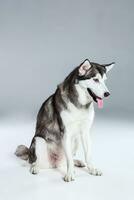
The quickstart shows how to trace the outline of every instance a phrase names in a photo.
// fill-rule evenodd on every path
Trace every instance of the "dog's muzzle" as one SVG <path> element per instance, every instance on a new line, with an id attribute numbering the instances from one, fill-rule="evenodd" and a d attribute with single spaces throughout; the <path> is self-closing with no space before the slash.
<path id="1" fill-rule="evenodd" d="M 95 94 L 90 88 L 87 88 L 87 90 L 89 94 L 98 105 L 98 108 L 103 108 L 103 99 L 99 97 L 96 95 Z M 108 96 L 109 96 L 109 95 L 108 94 Z"/>

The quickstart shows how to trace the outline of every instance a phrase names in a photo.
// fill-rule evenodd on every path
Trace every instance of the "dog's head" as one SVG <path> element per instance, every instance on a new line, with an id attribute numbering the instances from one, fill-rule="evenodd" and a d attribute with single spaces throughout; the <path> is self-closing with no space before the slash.
<path id="1" fill-rule="evenodd" d="M 109 72 L 112 68 L 114 65 L 114 63 L 107 64 L 103 64 L 103 65 L 91 62 L 87 59 L 82 63 L 81 63 L 79 67 L 78 68 L 78 78 L 80 86 L 87 90 L 89 94 L 93 99 L 94 101 L 98 103 L 98 107 L 102 107 L 103 103 L 103 99 L 104 97 L 108 97 L 110 94 L 110 93 L 107 87 L 105 82 L 107 78 L 107 72 Z"/>

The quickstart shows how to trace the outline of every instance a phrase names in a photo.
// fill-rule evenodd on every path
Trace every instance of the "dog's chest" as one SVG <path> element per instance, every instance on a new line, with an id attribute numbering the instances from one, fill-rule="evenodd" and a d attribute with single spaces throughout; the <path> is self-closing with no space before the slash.
<path id="1" fill-rule="evenodd" d="M 74 106 L 71 102 L 69 102 L 67 108 L 68 106 L 68 109 L 61 112 L 61 116 L 63 123 L 65 127 L 65 128 L 72 129 L 72 130 L 75 129 L 75 130 L 78 129 L 82 129 L 80 128 L 84 126 L 84 124 L 88 124 L 89 122 L 89 124 L 93 121 L 94 113 L 93 103 L 91 103 L 91 105 L 87 108 L 78 108 Z"/>

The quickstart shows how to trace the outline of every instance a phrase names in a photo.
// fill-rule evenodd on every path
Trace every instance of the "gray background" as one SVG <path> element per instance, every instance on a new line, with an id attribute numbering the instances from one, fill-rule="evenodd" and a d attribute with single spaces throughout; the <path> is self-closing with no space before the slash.
<path id="1" fill-rule="evenodd" d="M 134 98 L 133 88 L 134 80 L 133 54 L 134 50 L 133 40 L 134 34 L 134 1 L 130 0 L 123 1 L 119 0 L 75 0 L 71 1 L 59 0 L 54 1 L 50 0 L 22 0 L 0 0 L 0 116 L 3 117 L 16 113 L 16 116 L 26 114 L 30 116 L 35 116 L 42 102 L 56 89 L 56 85 L 62 81 L 71 70 L 86 58 L 99 63 L 107 63 L 115 61 L 117 65 L 109 75 L 108 85 L 112 94 L 110 98 L 105 101 L 105 108 L 100 112 L 103 116 L 107 112 L 106 116 L 111 115 L 116 116 L 120 114 L 126 117 L 134 115 L 134 108 L 133 104 Z"/>

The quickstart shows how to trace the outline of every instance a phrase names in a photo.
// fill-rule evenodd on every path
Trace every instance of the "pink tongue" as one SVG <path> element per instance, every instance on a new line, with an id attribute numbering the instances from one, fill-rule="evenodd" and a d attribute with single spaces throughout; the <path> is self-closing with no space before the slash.
<path id="1" fill-rule="evenodd" d="M 103 108 L 103 100 L 101 99 L 97 99 L 98 108 L 101 109 Z"/>

